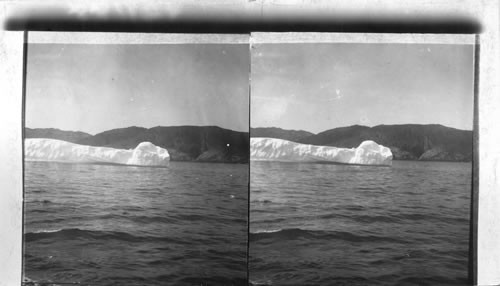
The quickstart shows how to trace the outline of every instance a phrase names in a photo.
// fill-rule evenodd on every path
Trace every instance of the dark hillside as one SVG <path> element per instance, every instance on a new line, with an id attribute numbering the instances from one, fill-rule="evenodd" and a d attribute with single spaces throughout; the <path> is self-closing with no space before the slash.
<path id="1" fill-rule="evenodd" d="M 447 127 L 440 125 L 426 125 L 406 124 L 404 125 L 381 125 L 370 128 L 370 127 L 356 125 L 354 126 L 331 129 L 312 136 L 307 137 L 301 140 L 300 143 L 341 147 L 356 147 L 365 140 L 372 140 L 390 148 L 393 153 L 395 159 L 400 159 L 440 161 L 470 161 L 472 158 L 472 131 L 461 130 Z"/>
<path id="2" fill-rule="evenodd" d="M 314 135 L 313 133 L 301 130 L 287 130 L 279 128 L 273 127 L 267 128 L 251 128 L 250 133 L 251 137 L 265 137 L 282 139 L 297 142 L 309 136 Z"/>
<path id="3" fill-rule="evenodd" d="M 25 138 L 40 138 L 57 139 L 75 143 L 79 141 L 92 136 L 92 135 L 87 133 L 76 131 L 66 131 L 58 129 L 52 128 L 25 128 Z"/>
<path id="4" fill-rule="evenodd" d="M 238 132 L 214 126 L 179 126 L 165 127 L 159 126 L 149 129 L 138 127 L 131 127 L 106 131 L 89 138 L 86 138 L 77 143 L 87 145 L 129 149 L 134 148 L 141 142 L 147 141 L 168 150 L 173 161 L 192 161 L 215 162 L 228 162 L 239 163 L 248 162 L 249 146 L 248 132 Z"/>

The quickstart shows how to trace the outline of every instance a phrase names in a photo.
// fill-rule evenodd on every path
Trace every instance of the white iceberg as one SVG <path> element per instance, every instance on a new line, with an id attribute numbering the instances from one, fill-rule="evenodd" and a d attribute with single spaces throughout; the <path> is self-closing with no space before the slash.
<path id="1" fill-rule="evenodd" d="M 327 162 L 347 164 L 368 165 L 392 165 L 392 160 L 393 156 L 391 150 L 384 146 L 380 145 L 373 141 L 364 141 L 356 148 L 339 148 L 335 147 L 310 145 L 297 143 L 281 139 L 269 138 L 251 138 L 250 145 L 250 159 L 257 161 L 282 161 L 305 162 Z"/>
<path id="2" fill-rule="evenodd" d="M 30 161 L 46 161 L 69 162 L 94 163 L 107 163 L 144 166 L 163 166 L 168 165 L 170 158 L 168 151 L 149 142 L 142 142 L 134 149 L 127 150 L 123 149 L 118 149 L 106 147 L 98 147 L 82 145 L 54 139 L 25 139 L 25 160 Z"/>

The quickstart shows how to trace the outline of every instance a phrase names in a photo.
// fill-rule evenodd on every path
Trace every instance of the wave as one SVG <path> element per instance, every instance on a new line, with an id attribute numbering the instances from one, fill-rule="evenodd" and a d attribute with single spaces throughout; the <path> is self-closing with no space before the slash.
<path id="1" fill-rule="evenodd" d="M 403 277 L 397 281 L 397 285 L 404 285 L 411 284 L 418 285 L 416 284 L 423 285 L 446 285 L 461 286 L 470 285 L 470 284 L 467 278 L 451 278 L 447 276 L 431 275 L 433 276 L 407 276 Z"/>
<path id="2" fill-rule="evenodd" d="M 276 203 L 271 200 L 265 199 L 258 199 L 256 200 L 252 200 L 251 203 L 254 204 L 265 204 Z"/>
<path id="3" fill-rule="evenodd" d="M 272 281 L 270 280 L 263 281 L 253 280 L 249 280 L 248 285 L 251 286 L 267 286 L 272 285 Z"/>
<path id="4" fill-rule="evenodd" d="M 64 229 L 55 229 L 53 230 L 41 230 L 30 232 L 33 234 L 47 233 L 51 233 L 58 232 Z"/>
<path id="5" fill-rule="evenodd" d="M 361 235 L 348 232 L 319 230 L 308 230 L 297 228 L 292 228 L 288 229 L 263 230 L 250 233 L 250 240 L 255 242 L 261 240 L 293 240 L 300 239 L 323 240 L 342 240 L 352 242 L 361 242 L 372 243 L 376 242 L 399 243 L 406 243 L 405 240 L 389 237 L 370 235 Z"/>
<path id="6" fill-rule="evenodd" d="M 351 214 L 326 214 L 318 216 L 318 218 L 323 219 L 333 219 L 341 217 L 342 218 L 356 221 L 357 222 L 370 224 L 368 223 L 399 223 L 403 220 L 402 219 L 397 217 L 382 215 L 371 215 Z"/>
<path id="7" fill-rule="evenodd" d="M 250 233 L 252 234 L 268 233 L 275 233 L 283 230 L 281 229 L 277 229 L 273 230 L 261 230 L 253 232 Z"/>
<path id="8" fill-rule="evenodd" d="M 172 281 L 172 277 L 168 277 L 159 276 L 154 280 L 161 281 L 164 286 L 168 280 L 168 284 L 175 285 L 248 285 L 247 279 L 242 275 L 232 277 L 228 277 L 224 275 L 214 275 L 210 276 L 203 277 L 197 276 L 190 276 L 180 277 L 174 281 Z"/>
<path id="9" fill-rule="evenodd" d="M 98 216 L 91 217 L 87 217 L 87 219 L 94 220 L 94 219 L 103 220 L 118 220 L 116 219 L 129 220 L 138 223 L 144 224 L 159 223 L 171 223 L 176 221 L 175 217 L 167 216 L 160 216 L 154 215 L 150 216 L 146 215 L 133 215 L 126 211 L 119 213 L 114 213 L 106 214 Z"/>
<path id="10" fill-rule="evenodd" d="M 54 239 L 60 240 L 65 239 L 69 240 L 73 239 L 93 241 L 97 241 L 116 240 L 128 242 L 138 242 L 161 241 L 167 241 L 178 242 L 174 239 L 165 237 L 143 236 L 136 236 L 129 233 L 116 231 L 85 230 L 77 228 L 68 228 L 66 229 L 42 230 L 31 232 L 24 233 L 25 242 L 29 242 L 41 240 Z"/>
<path id="11" fill-rule="evenodd" d="M 25 201 L 26 204 L 48 204 L 53 203 L 52 201 L 45 199 L 43 200 L 37 200 L 29 201 Z"/>

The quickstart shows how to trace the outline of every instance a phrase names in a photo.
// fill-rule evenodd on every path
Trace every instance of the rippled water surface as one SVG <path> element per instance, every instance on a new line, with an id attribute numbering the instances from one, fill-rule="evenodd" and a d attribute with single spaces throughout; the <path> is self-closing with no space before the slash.
<path id="1" fill-rule="evenodd" d="M 169 167 L 165 168 L 35 162 L 25 162 L 25 211 L 24 276 L 35 281 L 78 282 L 82 285 L 246 285 L 248 165 L 171 162 Z"/>
<path id="2" fill-rule="evenodd" d="M 471 184 L 471 163 L 416 162 L 395 161 L 392 167 L 379 167 L 271 162 L 252 162 L 251 167 L 250 257 L 249 264 L 251 283 L 255 285 L 463 285 L 467 284 L 468 256 L 469 216 Z"/>

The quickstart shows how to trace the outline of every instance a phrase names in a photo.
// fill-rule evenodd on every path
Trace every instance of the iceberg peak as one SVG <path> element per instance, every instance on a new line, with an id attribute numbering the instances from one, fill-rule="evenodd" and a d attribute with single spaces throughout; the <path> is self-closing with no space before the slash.
<path id="1" fill-rule="evenodd" d="M 147 165 L 149 166 L 154 165 L 165 165 L 164 162 L 169 162 L 170 158 L 168 151 L 165 149 L 157 146 L 149 142 L 142 142 L 133 150 L 132 157 L 128 160 L 127 165 Z"/>

